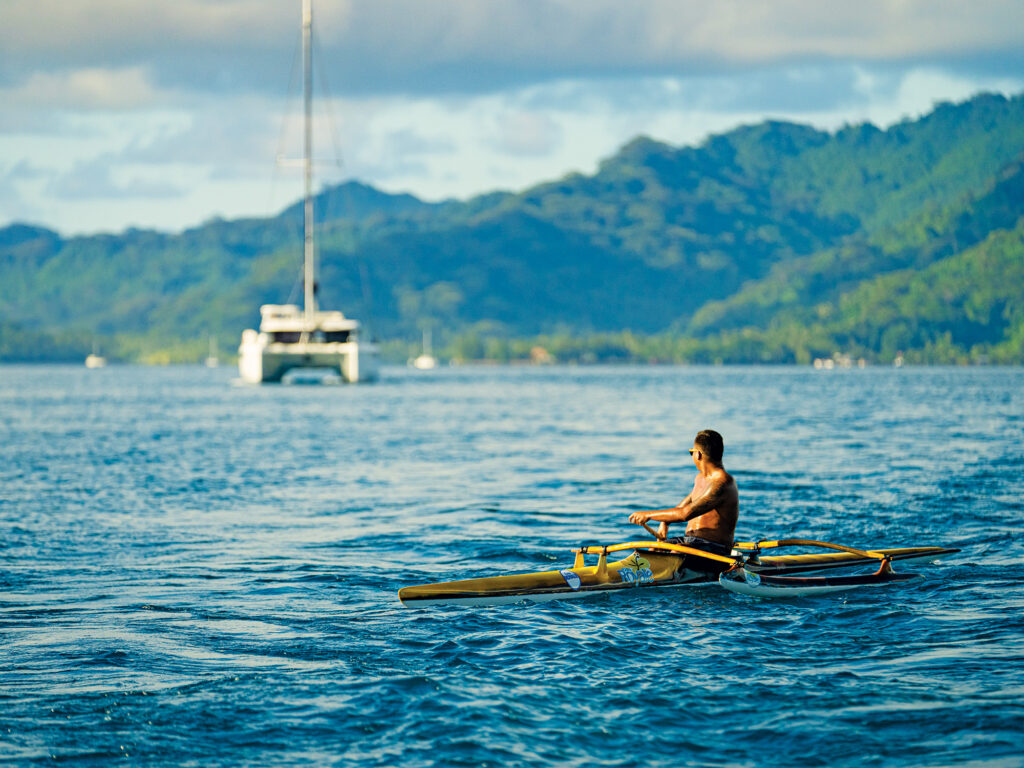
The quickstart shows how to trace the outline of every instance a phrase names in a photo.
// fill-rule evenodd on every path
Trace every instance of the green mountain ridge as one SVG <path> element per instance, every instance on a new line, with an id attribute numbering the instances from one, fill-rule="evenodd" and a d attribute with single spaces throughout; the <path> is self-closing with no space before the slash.
<path id="1" fill-rule="evenodd" d="M 693 147 L 675 147 L 643 137 L 631 141 L 590 175 L 575 174 L 516 193 L 498 192 L 464 201 L 429 203 L 352 182 L 323 190 L 316 198 L 322 305 L 365 320 L 399 357 L 414 347 L 421 327 L 434 327 L 435 344 L 454 357 L 525 356 L 536 342 L 552 348 L 564 359 L 653 359 L 704 362 L 799 362 L 843 352 L 881 361 L 900 353 L 920 362 L 1024 362 L 1020 222 L 1024 207 L 1024 98 L 984 94 L 882 130 L 865 123 L 830 133 L 777 120 L 738 128 Z M 161 349 L 160 360 L 200 355 L 211 332 L 226 350 L 257 320 L 258 305 L 297 299 L 301 262 L 301 205 L 292 205 L 273 218 L 212 221 L 176 235 L 131 229 L 119 235 L 64 238 L 44 228 L 19 224 L 0 229 L 0 359 L 68 358 L 90 339 L 104 338 L 114 354 L 133 359 Z"/>
<path id="2" fill-rule="evenodd" d="M 764 325 L 782 319 L 813 323 L 823 301 L 831 301 L 875 275 L 911 268 L 923 268 L 937 260 L 974 246 L 995 231 L 1014 228 L 1024 211 L 1024 164 L 1018 159 L 1002 169 L 989 188 L 976 197 L 969 197 L 932 213 L 924 213 L 874 233 L 778 266 L 766 278 L 748 282 L 742 289 L 723 301 L 707 303 L 684 329 L 696 336 L 746 325 Z"/>

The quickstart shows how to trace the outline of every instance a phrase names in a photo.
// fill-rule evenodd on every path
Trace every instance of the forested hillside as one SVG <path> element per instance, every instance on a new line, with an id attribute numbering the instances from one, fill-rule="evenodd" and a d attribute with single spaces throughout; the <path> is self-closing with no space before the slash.
<path id="1" fill-rule="evenodd" d="M 840 353 L 886 362 L 900 352 L 910 361 L 1024 362 L 1024 97 L 982 96 L 882 130 L 870 125 L 850 126 L 832 134 L 778 121 L 742 127 L 693 147 L 675 147 L 638 137 L 589 175 L 574 175 L 523 191 L 434 204 L 352 183 L 325 190 L 317 200 L 323 305 L 365 320 L 397 356 L 429 325 L 444 353 L 458 357 L 516 358 L 540 343 L 563 359 L 803 362 Z M 301 265 L 301 209 L 295 205 L 273 218 L 214 222 L 177 234 L 130 230 L 118 235 L 68 238 L 24 224 L 0 230 L 0 359 L 78 359 L 99 339 L 112 356 L 153 361 L 198 358 L 213 333 L 223 349 L 233 348 L 242 329 L 255 325 L 260 303 L 297 300 Z"/>

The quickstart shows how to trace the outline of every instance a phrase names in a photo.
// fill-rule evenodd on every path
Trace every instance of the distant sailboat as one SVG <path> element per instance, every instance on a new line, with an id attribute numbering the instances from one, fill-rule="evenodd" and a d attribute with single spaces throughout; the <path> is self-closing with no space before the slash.
<path id="1" fill-rule="evenodd" d="M 431 344 L 431 336 L 430 329 L 423 330 L 423 353 L 411 361 L 411 365 L 420 370 L 431 370 L 437 367 L 437 359 L 432 355 Z"/>
<path id="2" fill-rule="evenodd" d="M 208 355 L 205 360 L 205 366 L 208 368 L 215 368 L 219 366 L 219 360 L 217 352 L 217 342 L 215 337 L 211 334 L 209 337 L 209 348 Z"/>
<path id="3" fill-rule="evenodd" d="M 304 303 L 301 309 L 294 304 L 260 306 L 261 321 L 258 331 L 249 328 L 243 332 L 239 352 L 239 369 L 242 380 L 249 383 L 282 382 L 298 377 L 304 380 L 317 371 L 325 372 L 324 382 L 340 380 L 352 383 L 374 380 L 377 376 L 377 346 L 359 338 L 360 323 L 338 311 L 319 311 L 317 304 L 317 293 L 312 180 L 312 0 L 302 0 L 302 36 L 304 71 L 304 170 L 305 184 L 304 207 Z"/>
<path id="4" fill-rule="evenodd" d="M 92 352 L 85 358 L 85 366 L 90 369 L 95 369 L 105 367 L 106 363 L 106 359 L 98 353 L 98 348 L 96 343 L 94 341 Z"/>

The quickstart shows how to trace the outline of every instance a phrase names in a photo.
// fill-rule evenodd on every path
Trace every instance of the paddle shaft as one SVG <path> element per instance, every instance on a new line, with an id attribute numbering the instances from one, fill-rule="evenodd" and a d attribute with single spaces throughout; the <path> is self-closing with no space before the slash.
<path id="1" fill-rule="evenodd" d="M 664 538 L 658 534 L 659 533 L 649 527 L 646 523 L 640 523 L 640 525 L 659 541 L 665 540 Z"/>

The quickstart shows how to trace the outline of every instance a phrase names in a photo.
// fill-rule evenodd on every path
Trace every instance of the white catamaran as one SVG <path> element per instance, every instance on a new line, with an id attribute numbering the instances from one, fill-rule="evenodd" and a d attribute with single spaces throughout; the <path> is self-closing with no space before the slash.
<path id="1" fill-rule="evenodd" d="M 331 380 L 353 383 L 375 380 L 378 370 L 376 345 L 360 339 L 360 323 L 338 311 L 320 311 L 317 305 L 317 291 L 312 179 L 312 0 L 302 0 L 302 35 L 304 82 L 304 303 L 302 308 L 291 304 L 261 306 L 259 331 L 248 329 L 243 332 L 239 352 L 239 369 L 242 380 L 250 383 L 281 382 L 291 371 L 322 371 L 328 373 Z"/>

